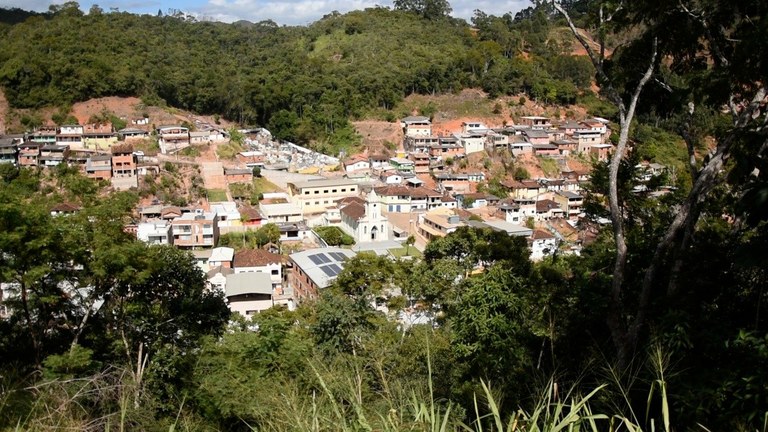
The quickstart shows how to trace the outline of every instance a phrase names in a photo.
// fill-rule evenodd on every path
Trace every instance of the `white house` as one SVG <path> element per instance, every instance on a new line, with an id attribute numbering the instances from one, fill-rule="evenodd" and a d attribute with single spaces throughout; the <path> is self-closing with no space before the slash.
<path id="1" fill-rule="evenodd" d="M 139 223 L 137 227 L 137 238 L 142 241 L 149 244 L 172 244 L 173 237 L 171 234 L 171 224 L 166 221 L 156 221 L 152 222 Z"/>
<path id="2" fill-rule="evenodd" d="M 226 287 L 226 277 L 234 272 L 231 268 L 227 268 L 219 266 L 214 268 L 207 272 L 207 280 L 209 289 L 219 290 L 224 294 Z"/>
<path id="3" fill-rule="evenodd" d="M 277 289 L 282 286 L 282 264 L 283 260 L 281 255 L 272 253 L 262 249 L 243 249 L 234 254 L 233 268 L 235 273 L 261 273 L 268 274 L 273 288 Z"/>
<path id="4" fill-rule="evenodd" d="M 231 268 L 234 255 L 234 249 L 227 247 L 219 247 L 212 249 L 211 254 L 208 260 L 208 267 L 212 269 L 220 266 L 226 268 Z"/>
<path id="5" fill-rule="evenodd" d="M 420 116 L 411 116 L 401 119 L 401 125 L 403 129 L 405 137 L 428 136 L 432 134 L 431 122 L 428 117 Z"/>
<path id="6" fill-rule="evenodd" d="M 355 200 L 351 199 L 345 201 L 340 208 L 341 219 L 340 228 L 355 238 L 355 243 L 383 241 L 389 240 L 390 227 L 389 222 L 382 214 L 381 209 L 382 205 L 381 200 L 373 189 L 366 197 L 364 201 L 359 199 Z"/>
<path id="7" fill-rule="evenodd" d="M 557 250 L 558 244 L 556 237 L 548 232 L 541 230 L 535 230 L 529 240 L 529 243 L 531 251 L 531 260 L 539 260 L 545 257 L 553 254 Z"/>
<path id="8" fill-rule="evenodd" d="M 465 155 L 481 152 L 485 150 L 485 135 L 480 133 L 474 132 L 471 132 L 458 135 L 456 137 L 464 148 Z"/>

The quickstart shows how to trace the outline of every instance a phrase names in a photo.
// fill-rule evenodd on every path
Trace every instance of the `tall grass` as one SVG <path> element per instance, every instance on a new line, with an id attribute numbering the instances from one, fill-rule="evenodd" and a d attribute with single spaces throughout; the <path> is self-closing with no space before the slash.
<path id="1" fill-rule="evenodd" d="M 264 404 L 255 416 L 241 421 L 241 426 L 254 431 L 277 432 L 301 431 L 318 432 L 330 431 L 349 432 L 371 431 L 390 432 L 410 431 L 417 432 L 620 432 L 670 432 L 674 430 L 669 405 L 666 371 L 668 360 L 660 350 L 653 350 L 649 364 L 657 374 L 655 380 L 650 383 L 645 412 L 631 409 L 628 386 L 622 383 L 620 372 L 610 368 L 609 382 L 582 392 L 576 387 L 564 392 L 553 379 L 548 382 L 529 409 L 521 408 L 505 412 L 501 407 L 499 396 L 486 381 L 480 383 L 482 391 L 475 395 L 473 409 L 468 415 L 455 403 L 435 397 L 431 360 L 427 361 L 428 379 L 423 384 L 389 380 L 384 370 L 351 359 L 346 363 L 325 364 L 319 359 L 310 360 L 311 384 L 292 377 L 277 377 L 269 388 L 249 394 L 233 391 L 232 398 L 253 398 L 253 404 Z M 179 400 L 176 411 L 159 418 L 157 408 L 131 370 L 111 368 L 88 378 L 56 379 L 14 390 L 2 382 L 0 398 L 0 411 L 14 410 L 18 415 L 11 419 L 6 412 L 0 430 L 27 431 L 69 430 L 95 431 L 166 430 L 170 431 L 227 430 L 221 426 L 207 422 L 195 411 L 193 396 Z M 615 412 L 595 412 L 591 404 L 600 399 L 616 402 Z M 23 392 L 32 396 L 25 410 L 11 402 Z M 761 431 L 768 432 L 768 414 Z"/>

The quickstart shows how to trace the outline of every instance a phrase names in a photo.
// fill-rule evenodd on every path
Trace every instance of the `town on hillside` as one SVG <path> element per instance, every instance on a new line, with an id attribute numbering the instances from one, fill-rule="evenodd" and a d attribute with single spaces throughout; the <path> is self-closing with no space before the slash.
<path id="1" fill-rule="evenodd" d="M 50 170 L 65 163 L 112 190 L 140 190 L 142 200 L 126 230 L 148 244 L 165 244 L 190 250 L 212 289 L 223 290 L 231 310 L 247 316 L 280 304 L 291 309 L 330 285 L 344 267 L 346 260 L 362 252 L 405 259 L 417 259 L 430 241 L 447 236 L 461 227 L 482 228 L 526 238 L 532 261 L 554 254 L 579 254 L 582 247 L 595 239 L 598 227 L 610 221 L 584 217 L 584 187 L 594 161 L 607 161 L 612 151 L 609 122 L 601 118 L 557 120 L 541 116 L 523 116 L 499 127 L 478 121 L 464 121 L 459 130 L 436 133 L 429 117 L 409 116 L 400 120 L 403 139 L 392 151 L 366 151 L 340 159 L 273 138 L 267 129 L 227 130 L 210 124 L 153 126 L 149 118 L 130 119 L 130 127 L 115 131 L 110 124 L 45 126 L 30 133 L 0 136 L 0 162 L 32 169 Z M 637 166 L 638 177 L 646 184 L 666 171 L 663 165 L 642 163 Z M 51 208 L 51 215 L 64 217 L 80 209 L 77 202 L 62 202 Z M 177 195 L 157 192 L 169 172 L 179 178 Z M 224 158 L 216 149 L 231 145 L 236 133 L 241 142 L 236 153 Z M 532 175 L 525 168 L 526 160 L 555 168 Z M 670 188 L 641 186 L 635 193 L 665 194 Z M 244 241 L 259 232 L 261 241 Z M 241 237 L 244 242 L 233 245 L 232 239 Z"/>

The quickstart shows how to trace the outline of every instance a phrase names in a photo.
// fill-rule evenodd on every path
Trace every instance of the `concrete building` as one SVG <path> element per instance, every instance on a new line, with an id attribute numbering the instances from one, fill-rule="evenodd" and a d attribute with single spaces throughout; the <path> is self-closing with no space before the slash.
<path id="1" fill-rule="evenodd" d="M 304 219 L 301 208 L 292 203 L 276 203 L 272 204 L 264 203 L 260 203 L 259 208 L 260 212 L 267 222 L 275 223 L 296 222 L 300 222 Z"/>
<path id="2" fill-rule="evenodd" d="M 19 166 L 30 167 L 35 167 L 39 166 L 40 160 L 39 162 L 42 144 L 29 141 L 18 145 L 19 154 L 18 152 L 18 162 Z"/>
<path id="3" fill-rule="evenodd" d="M 234 254 L 233 266 L 235 273 L 264 273 L 269 275 L 273 289 L 278 290 L 282 289 L 283 275 L 282 267 L 283 261 L 283 256 L 278 254 L 272 253 L 263 249 L 243 249 Z"/>
<path id="4" fill-rule="evenodd" d="M 133 146 L 129 144 L 119 144 L 111 147 L 112 159 L 112 183 L 114 188 L 120 190 L 125 190 L 138 186 L 136 155 L 133 154 Z"/>
<path id="5" fill-rule="evenodd" d="M 98 180 L 110 180 L 112 177 L 112 157 L 107 154 L 96 154 L 88 158 L 86 163 L 85 172 L 87 177 Z"/>
<path id="6" fill-rule="evenodd" d="M 523 116 L 520 120 L 523 125 L 527 126 L 531 129 L 544 130 L 550 129 L 552 126 L 550 119 L 548 117 L 536 116 Z"/>
<path id="7" fill-rule="evenodd" d="M 445 208 L 439 208 L 420 215 L 417 227 L 418 234 L 430 241 L 436 238 L 444 237 L 464 225 L 454 210 Z"/>
<path id="8" fill-rule="evenodd" d="M 142 241 L 148 244 L 173 244 L 173 237 L 171 233 L 171 224 L 166 221 L 154 221 L 148 222 L 139 223 L 137 227 L 137 238 Z"/>
<path id="9" fill-rule="evenodd" d="M 185 127 L 176 125 L 170 125 L 166 126 L 161 126 L 157 128 L 158 143 L 163 154 L 172 153 L 187 147 L 190 145 L 190 140 L 189 129 Z"/>
<path id="10" fill-rule="evenodd" d="M 209 268 L 221 267 L 224 268 L 232 268 L 232 264 L 234 257 L 234 249 L 229 247 L 218 247 L 213 249 L 207 263 Z"/>
<path id="11" fill-rule="evenodd" d="M 358 183 L 353 180 L 347 179 L 321 179 L 298 182 L 288 183 L 288 192 L 291 200 L 295 205 L 299 207 L 304 215 L 322 213 L 327 209 L 336 205 L 339 199 L 346 197 L 357 196 L 360 191 L 360 187 Z"/>
<path id="12" fill-rule="evenodd" d="M 65 145 L 49 144 L 41 147 L 40 158 L 39 157 L 40 165 L 48 168 L 57 166 L 62 163 L 65 163 L 70 153 L 69 146 Z"/>
<path id="13" fill-rule="evenodd" d="M 289 273 L 288 282 L 293 291 L 296 301 L 307 299 L 316 298 L 320 290 L 328 287 L 343 269 L 345 262 L 355 256 L 355 252 L 348 249 L 330 247 L 326 248 L 312 249 L 289 255 L 288 261 Z"/>
<path id="14" fill-rule="evenodd" d="M 226 276 L 225 296 L 226 296 L 229 308 L 233 312 L 238 313 L 246 317 L 251 316 L 259 312 L 269 309 L 274 306 L 272 285 L 269 275 L 262 273 L 234 273 Z"/>
<path id="15" fill-rule="evenodd" d="M 18 163 L 18 152 L 19 154 L 18 146 L 14 139 L 10 138 L 2 138 L 0 141 L 0 164 L 10 164 L 16 166 Z"/>
<path id="16" fill-rule="evenodd" d="M 421 116 L 410 116 L 402 119 L 401 124 L 405 137 L 428 136 L 432 135 L 431 120 L 427 117 Z"/>
<path id="17" fill-rule="evenodd" d="M 56 136 L 56 144 L 68 146 L 71 148 L 83 148 L 83 141 L 84 127 L 80 125 L 63 125 L 58 128 Z"/>
<path id="18" fill-rule="evenodd" d="M 583 197 L 576 193 L 566 190 L 557 192 L 554 196 L 554 201 L 557 202 L 564 211 L 565 217 L 571 220 L 577 220 L 581 215 L 583 211 Z"/>
<path id="19" fill-rule="evenodd" d="M 218 217 L 215 212 L 204 212 L 199 210 L 197 211 L 183 214 L 172 221 L 173 244 L 179 247 L 212 247 L 218 242 L 219 234 Z"/>
<path id="20" fill-rule="evenodd" d="M 253 174 L 252 169 L 244 168 L 224 168 L 224 173 L 227 183 L 251 183 L 253 180 Z"/>

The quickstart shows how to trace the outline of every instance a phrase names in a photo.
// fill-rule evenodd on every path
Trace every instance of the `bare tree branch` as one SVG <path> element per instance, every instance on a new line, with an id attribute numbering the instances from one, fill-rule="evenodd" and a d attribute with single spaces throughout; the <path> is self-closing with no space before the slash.
<path id="1" fill-rule="evenodd" d="M 624 103 L 620 95 L 613 86 L 612 82 L 606 73 L 603 67 L 603 60 L 604 50 L 601 49 L 601 55 L 596 54 L 586 39 L 575 26 L 572 19 L 562 6 L 559 1 L 553 0 L 552 5 L 565 18 L 572 33 L 577 40 L 585 49 L 591 61 L 596 69 L 602 85 L 608 96 L 617 106 L 622 114 L 625 110 Z"/>

